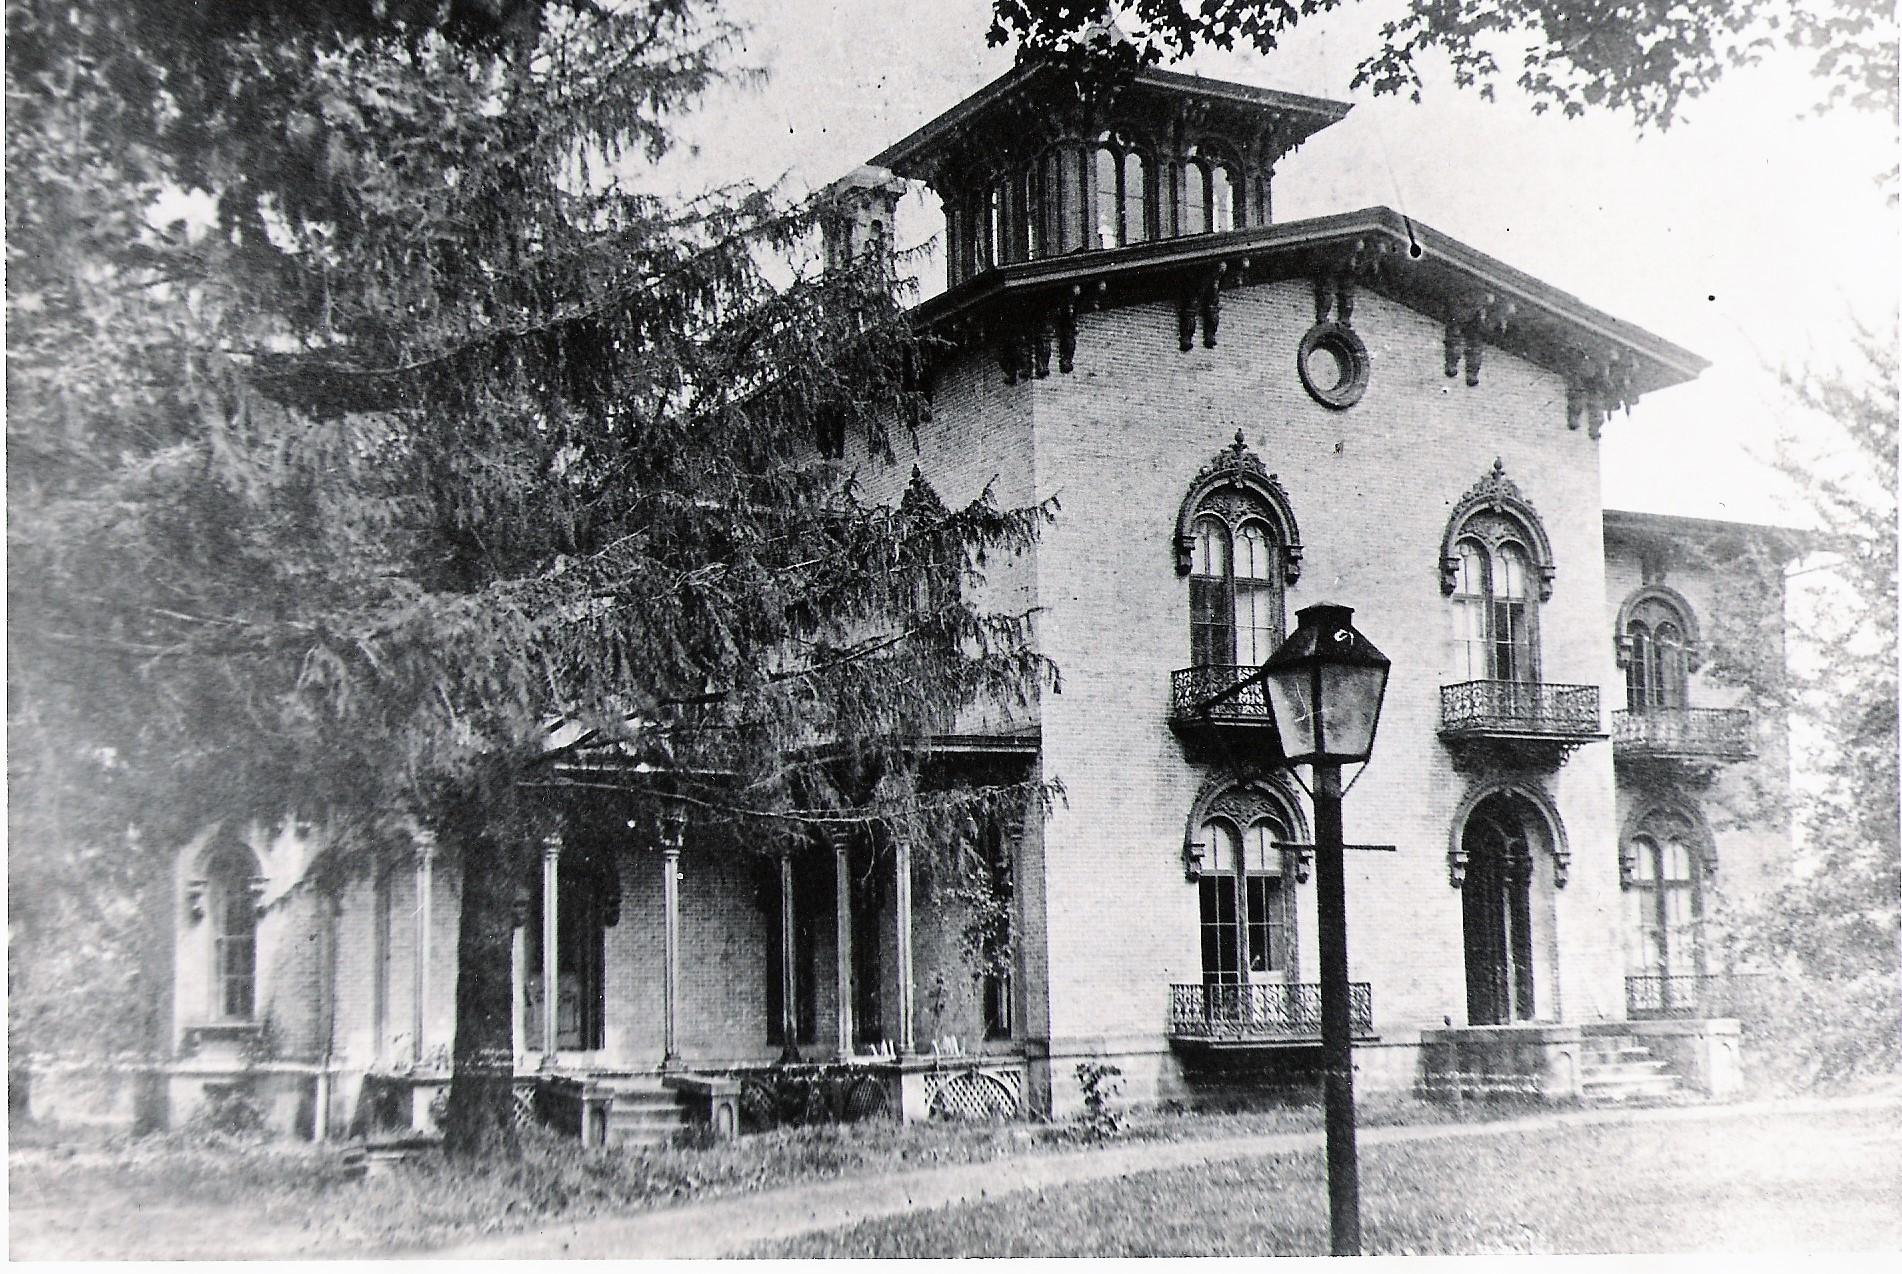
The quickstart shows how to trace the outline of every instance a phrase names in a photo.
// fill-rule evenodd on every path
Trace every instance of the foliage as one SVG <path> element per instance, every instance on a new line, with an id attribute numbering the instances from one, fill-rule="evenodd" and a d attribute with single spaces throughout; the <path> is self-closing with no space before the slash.
<path id="1" fill-rule="evenodd" d="M 1902 838 L 1899 832 L 1897 629 L 1897 357 L 1895 336 L 1863 331 L 1851 366 L 1785 377 L 1786 386 L 1814 423 L 1805 440 L 1787 442 L 1776 465 L 1805 498 L 1820 528 L 1790 582 L 1806 595 L 1789 613 L 1802 627 L 1786 667 L 1780 632 L 1761 632 L 1785 617 L 1777 547 L 1760 545 L 1724 564 L 1732 595 L 1721 600 L 1719 622 L 1713 625 L 1712 673 L 1745 689 L 1752 703 L 1790 722 L 1800 780 L 1795 811 L 1799 850 L 1762 904 L 1726 918 L 1732 955 L 1765 972 L 1752 999 L 1753 1054 L 1777 1081 L 1802 1086 L 1902 1068 L 1902 974 Z M 1778 783 L 1759 799 L 1775 804 L 1786 799 Z"/>
<path id="2" fill-rule="evenodd" d="M 1517 64 L 1516 82 L 1538 113 L 1555 108 L 1572 117 L 1592 107 L 1627 112 L 1640 127 L 1669 128 L 1687 101 L 1701 95 L 1729 71 L 1758 62 L 1771 50 L 1793 45 L 1815 53 L 1814 75 L 1826 86 L 1820 106 L 1848 105 L 1895 114 L 1899 79 L 1894 8 L 1880 0 L 1828 0 L 1821 4 L 1774 0 L 1738 0 L 1693 4 L 1662 0 L 1443 0 L 1410 5 L 1379 29 L 1380 46 L 1360 59 L 1349 87 L 1420 97 L 1424 80 L 1418 63 L 1427 54 L 1445 57 L 1456 83 L 1491 98 L 1501 77 Z M 1134 26 L 1134 55 L 1148 61 L 1185 57 L 1203 43 L 1226 50 L 1242 44 L 1268 54 L 1299 24 L 1350 5 L 1349 0 L 1134 0 L 1110 7 Z M 1015 38 L 1029 49 L 1063 48 L 1082 34 L 1097 35 L 1105 7 L 1096 0 L 993 0 L 992 44 Z"/>
<path id="3" fill-rule="evenodd" d="M 676 115 L 721 74 L 738 36 L 710 2 L 519 0 L 187 8 L 165 1 L 11 0 L 7 49 L 9 637 L 15 887 L 42 908 L 82 854 L 126 855 L 129 826 L 160 861 L 209 824 L 276 826 L 290 813 L 322 830 L 317 883 L 361 873 L 423 826 L 463 860 L 457 1086 L 508 1051 L 507 901 L 523 848 L 590 800 L 616 823 L 651 828 L 666 803 L 687 805 L 698 843 L 802 844 L 825 819 L 873 825 L 932 852 L 976 809 L 1026 798 L 1022 790 L 919 792 L 920 743 L 975 700 L 1021 706 L 1046 667 L 1026 646 L 1027 616 L 980 613 L 969 599 L 988 559 L 1027 547 L 1048 511 L 1001 509 L 988 494 L 948 509 L 918 476 L 895 505 L 872 499 L 892 436 L 925 418 L 918 349 L 884 269 L 812 271 L 806 249 L 824 209 L 741 188 L 674 203 L 633 191 L 617 177 L 666 151 Z M 505 1085 L 488 1084 L 466 1131 L 506 1138 Z M 820 441 L 846 437 L 871 459 L 862 475 L 825 456 Z M 791 284 L 769 283 L 767 263 L 791 260 Z M 196 222 L 160 213 L 196 199 Z"/>
<path id="4" fill-rule="evenodd" d="M 207 1087 L 203 1103 L 195 1110 L 186 1127 L 185 1134 L 216 1145 L 231 1139 L 245 1140 L 260 1137 L 265 1132 L 265 1119 L 263 1110 L 245 1083 Z"/>
<path id="5" fill-rule="evenodd" d="M 1076 1065 L 1075 1073 L 1081 1089 L 1083 1109 L 1080 1119 L 1080 1128 L 1087 1141 L 1104 1141 L 1117 1136 L 1123 1128 L 1123 1117 L 1117 1105 L 1121 1090 L 1121 1069 L 1110 1063 L 1087 1061 Z"/>

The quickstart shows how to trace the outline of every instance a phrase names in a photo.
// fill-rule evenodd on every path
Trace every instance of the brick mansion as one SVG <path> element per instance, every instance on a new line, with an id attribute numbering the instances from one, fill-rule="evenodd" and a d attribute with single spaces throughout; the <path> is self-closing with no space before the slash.
<path id="1" fill-rule="evenodd" d="M 1728 560 L 1778 542 L 1766 527 L 1604 509 L 1599 434 L 1609 414 L 1697 377 L 1703 359 L 1396 211 L 1382 207 L 1277 221 L 1274 179 L 1347 104 L 1152 69 L 1084 90 L 1053 66 L 1028 61 L 895 143 L 843 180 L 826 250 L 836 259 L 889 250 L 899 200 L 922 187 L 943 204 L 946 287 L 912 314 L 942 345 L 912 463 L 952 505 L 991 487 L 1004 507 L 1061 503 L 1035 548 L 987 567 L 985 604 L 1035 612 L 1035 642 L 1062 674 L 1025 712 L 980 714 L 933 744 L 947 774 L 1061 784 L 1063 799 L 983 829 L 1008 932 L 980 968 L 967 950 L 964 897 L 900 842 L 848 834 L 776 860 L 697 840 L 691 818 L 642 834 L 578 823 L 534 852 L 516 890 L 514 1050 L 520 1110 L 592 1140 L 648 1139 L 695 1118 L 728 1132 L 786 1120 L 790 1075 L 807 1112 L 911 1118 L 1076 1112 L 1079 1062 L 1110 1062 L 1133 1103 L 1229 1101 L 1311 1075 L 1320 1039 L 1311 810 L 1281 751 L 1256 672 L 1307 605 L 1337 601 L 1394 661 L 1374 751 L 1345 805 L 1354 1060 L 1362 1090 L 1509 1090 L 1587 1101 L 1667 1091 L 1736 1092 L 1748 1065 L 1707 916 L 1764 888 L 1792 833 L 1740 794 L 1788 789 L 1785 724 L 1744 708 L 1702 665 Z M 176 1123 L 216 1092 L 244 1084 L 283 1131 L 323 1137 L 366 1126 L 432 1127 L 455 1029 L 457 860 L 423 836 L 403 866 L 323 899 L 299 890 L 307 852 L 295 831 L 221 826 L 180 848 L 172 871 L 165 1119 Z"/>

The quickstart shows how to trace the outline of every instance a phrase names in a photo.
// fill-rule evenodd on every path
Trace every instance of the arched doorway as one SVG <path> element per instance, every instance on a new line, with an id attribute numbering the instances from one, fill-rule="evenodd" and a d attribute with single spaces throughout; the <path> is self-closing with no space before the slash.
<path id="1" fill-rule="evenodd" d="M 1463 887 L 1463 931 L 1469 1022 L 1474 1025 L 1506 1024 L 1534 1019 L 1536 1008 L 1533 960 L 1532 895 L 1534 826 L 1531 811 L 1510 793 L 1497 793 L 1482 800 L 1468 816 L 1460 837 L 1466 865 Z"/>

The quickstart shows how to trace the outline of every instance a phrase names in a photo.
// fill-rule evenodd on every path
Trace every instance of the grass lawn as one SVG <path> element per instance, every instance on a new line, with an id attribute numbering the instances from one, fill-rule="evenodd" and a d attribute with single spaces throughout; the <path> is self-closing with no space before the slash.
<path id="1" fill-rule="evenodd" d="M 459 1166 L 431 1154 L 374 1180 L 350 1176 L 342 1148 L 283 1142 L 230 1142 L 175 1136 L 84 1141 L 45 1130 L 16 1131 L 9 1152 L 10 1255 L 15 1259 L 193 1259 L 355 1255 L 432 1246 L 566 1220 L 609 1215 L 869 1171 L 980 1161 L 1032 1148 L 1031 1133 L 1019 1125 L 983 1124 L 909 1126 L 880 1123 L 853 1127 L 787 1130 L 714 1145 L 597 1150 L 535 1131 L 526 1135 L 520 1161 Z"/>
<path id="2" fill-rule="evenodd" d="M 1362 1148 L 1363 1232 L 1368 1254 L 1584 1253 L 1786 1249 L 1860 1250 L 1902 1248 L 1902 1117 L 1893 1109 L 1870 1113 L 1721 1117 L 1698 1121 L 1594 1126 Z M 1136 1176 L 1114 1182 L 1058 1187 L 989 1204 L 942 1209 L 797 1239 L 754 1252 L 753 1256 L 994 1257 L 1323 1255 L 1327 1249 L 1326 1199 L 1319 1151 Z"/>
<path id="3" fill-rule="evenodd" d="M 548 1136 L 530 1136 L 521 1162 L 464 1167 L 430 1158 L 371 1182 L 349 1176 L 341 1148 L 289 1143 L 210 1141 L 180 1135 L 132 1140 L 26 1124 L 13 1128 L 9 1150 L 10 1254 L 17 1258 L 172 1259 L 345 1255 L 436 1246 L 561 1222 L 631 1212 L 800 1183 L 1072 1149 L 1078 1144 L 1074 1126 L 976 1123 L 911 1125 L 872 1122 L 852 1126 L 783 1130 L 722 1145 L 592 1150 Z M 1321 1111 L 1309 1094 L 1266 1109 L 1234 1114 L 1145 1113 L 1132 1118 L 1124 1137 L 1148 1142 L 1320 1128 Z M 1369 1123 L 1417 1123 L 1447 1119 L 1448 1110 L 1405 1098 L 1371 1100 L 1363 1113 Z M 1510 1117 L 1524 1108 L 1473 1103 L 1465 1112 L 1470 1120 Z"/>

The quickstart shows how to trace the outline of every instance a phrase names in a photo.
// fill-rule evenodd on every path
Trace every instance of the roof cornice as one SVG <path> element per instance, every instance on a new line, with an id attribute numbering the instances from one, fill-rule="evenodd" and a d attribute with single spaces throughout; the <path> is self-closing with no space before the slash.
<path id="1" fill-rule="evenodd" d="M 1078 252 L 991 268 L 915 308 L 914 320 L 927 330 L 947 334 L 990 326 L 997 318 L 1056 307 L 1087 309 L 1145 302 L 1292 278 L 1369 288 L 1446 324 L 1449 375 L 1453 374 L 1456 342 L 1469 349 L 1484 341 L 1560 373 L 1604 405 L 1629 404 L 1646 392 L 1691 380 L 1709 366 L 1708 360 L 1635 324 L 1620 320 L 1549 284 L 1386 207 L 1375 208 L 1228 232 L 1158 240 L 1119 249 Z M 1477 376 L 1477 356 L 1468 363 L 1469 381 Z"/>

